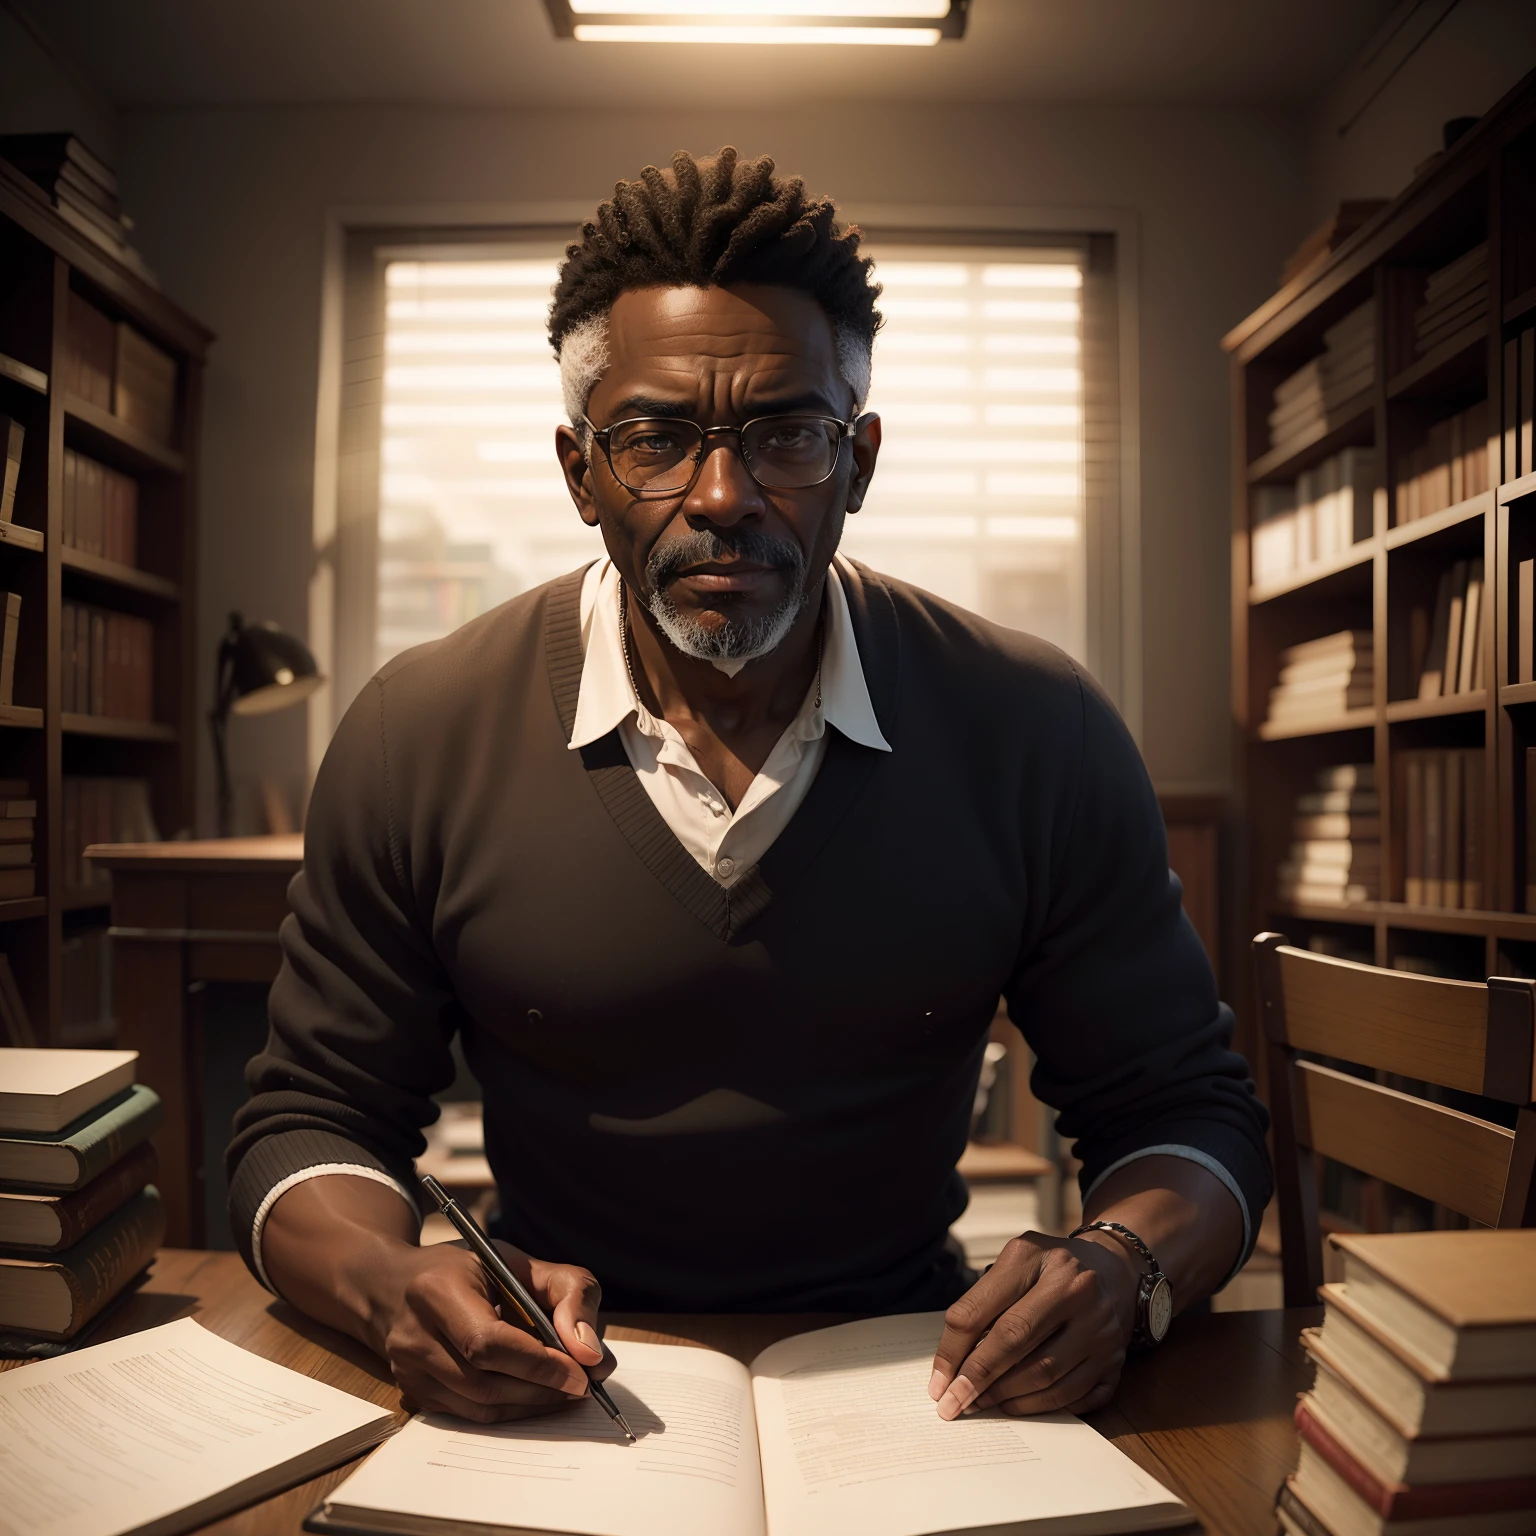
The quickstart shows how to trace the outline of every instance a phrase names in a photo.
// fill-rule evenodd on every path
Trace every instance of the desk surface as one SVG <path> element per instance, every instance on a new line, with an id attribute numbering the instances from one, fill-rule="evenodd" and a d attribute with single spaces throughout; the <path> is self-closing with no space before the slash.
<path id="1" fill-rule="evenodd" d="M 296 871 L 303 861 L 303 834 L 276 834 L 238 838 L 127 843 L 92 844 L 84 850 L 84 857 L 113 870 L 150 869 L 158 872 L 255 871 L 275 867 Z"/>
<path id="2" fill-rule="evenodd" d="M 1318 1320 L 1320 1308 L 1288 1311 L 1236 1312 L 1181 1319 L 1160 1351 L 1130 1363 L 1115 1403 L 1089 1420 L 1123 1451 L 1197 1510 L 1206 1531 L 1226 1536 L 1271 1536 L 1276 1528 L 1272 1508 L 1276 1489 L 1297 1458 L 1291 1418 L 1296 1394 L 1309 1383 L 1298 1330 Z M 104 1339 L 190 1315 L 235 1344 L 401 1413 L 398 1394 L 383 1363 L 363 1347 L 307 1319 L 259 1288 L 235 1254 L 163 1250 L 147 1285 L 114 1313 L 99 1332 Z M 611 1337 L 711 1346 L 744 1361 L 781 1337 L 846 1319 L 808 1316 L 615 1315 L 607 1320 Z M 222 1536 L 288 1536 L 299 1531 L 304 1517 L 351 1469 L 344 1466 L 205 1528 Z"/>

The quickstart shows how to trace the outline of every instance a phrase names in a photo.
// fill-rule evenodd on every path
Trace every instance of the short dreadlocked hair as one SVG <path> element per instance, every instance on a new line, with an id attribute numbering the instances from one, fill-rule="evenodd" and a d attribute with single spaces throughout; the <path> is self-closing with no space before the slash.
<path id="1" fill-rule="evenodd" d="M 670 173 L 647 165 L 636 181 L 621 181 L 566 251 L 549 316 L 549 339 L 560 362 L 565 407 L 573 426 L 580 426 L 590 392 L 608 364 L 608 315 L 613 303 L 622 292 L 654 286 L 725 286 L 736 283 L 770 284 L 798 289 L 814 297 L 832 322 L 841 374 L 853 390 L 856 411 L 861 411 L 869 390 L 872 344 L 882 319 L 874 305 L 882 290 L 872 279 L 873 258 L 858 255 L 861 236 L 856 226 L 840 227 L 831 198 L 807 198 L 802 179 L 775 177 L 773 160 L 766 156 L 743 162 L 729 145 L 701 163 L 682 150 L 673 156 Z"/>

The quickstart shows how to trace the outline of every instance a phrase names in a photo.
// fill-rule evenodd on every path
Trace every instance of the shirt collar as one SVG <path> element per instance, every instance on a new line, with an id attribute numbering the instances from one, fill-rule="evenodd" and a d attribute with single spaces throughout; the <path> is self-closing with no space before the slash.
<path id="1" fill-rule="evenodd" d="M 580 622 L 584 659 L 570 749 L 578 749 L 605 736 L 640 708 L 625 665 L 618 611 L 619 575 L 606 557 L 587 569 L 580 593 Z M 832 562 L 825 587 L 826 621 L 821 671 L 822 717 L 856 744 L 887 752 L 892 750 L 879 727 L 859 654 L 838 556 Z"/>

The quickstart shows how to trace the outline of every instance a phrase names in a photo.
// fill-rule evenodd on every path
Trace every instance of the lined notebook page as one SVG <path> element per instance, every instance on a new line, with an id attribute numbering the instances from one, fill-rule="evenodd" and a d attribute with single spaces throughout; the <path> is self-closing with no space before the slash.
<path id="1" fill-rule="evenodd" d="M 1063 1414 L 1016 1420 L 991 1410 L 944 1423 L 926 1391 L 943 1316 L 934 1312 L 868 1320 L 801 1335 L 772 1346 L 753 1362 L 752 1372 L 770 1536 L 915 1536 L 980 1529 L 1107 1533 L 1181 1525 L 1193 1517 L 1173 1496 L 1079 1418 Z"/>
<path id="2" fill-rule="evenodd" d="M 485 1427 L 438 1415 L 419 1415 L 332 1494 L 325 1510 L 339 1519 L 367 1525 L 370 1512 L 387 1514 L 391 1529 L 410 1529 L 412 1521 L 448 1520 L 508 1529 L 581 1533 L 585 1536 L 765 1536 L 751 1381 L 741 1364 L 715 1352 L 687 1347 L 617 1341 L 609 1343 L 618 1363 L 608 1389 L 639 1439 L 633 1446 L 591 1400 L 545 1417 Z"/>
<path id="3" fill-rule="evenodd" d="M 331 1467 L 388 1434 L 395 1420 L 389 1411 L 258 1357 L 212 1334 L 189 1318 L 0 1374 L 0 1536 L 112 1536 L 153 1524 L 160 1533 L 183 1530 Z"/>

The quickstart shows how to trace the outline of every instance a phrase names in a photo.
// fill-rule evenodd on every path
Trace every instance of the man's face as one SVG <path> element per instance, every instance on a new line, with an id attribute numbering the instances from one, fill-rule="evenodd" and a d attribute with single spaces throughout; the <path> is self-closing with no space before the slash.
<path id="1" fill-rule="evenodd" d="M 558 445 L 570 492 L 584 521 L 601 528 L 607 550 L 627 584 L 675 637 L 674 623 L 718 644 L 722 655 L 742 654 L 746 636 L 767 634 L 777 616 L 797 614 L 799 602 L 817 593 L 841 536 L 844 514 L 861 505 L 879 446 L 879 418 L 866 417 L 851 444 L 843 444 L 832 476 L 818 486 L 793 490 L 763 488 L 750 475 L 730 434 L 707 439 L 705 460 L 691 488 L 668 497 L 639 499 L 616 480 L 595 443 L 588 463 L 572 430 L 561 428 Z M 588 400 L 587 416 L 598 429 L 635 417 L 685 417 L 703 426 L 742 425 L 757 417 L 794 411 L 848 420 L 853 408 L 852 390 L 839 372 L 832 324 L 815 299 L 795 289 L 742 284 L 733 288 L 654 288 L 625 292 L 613 304 L 609 324 L 609 364 Z"/>

